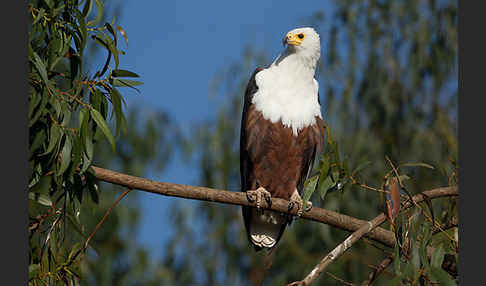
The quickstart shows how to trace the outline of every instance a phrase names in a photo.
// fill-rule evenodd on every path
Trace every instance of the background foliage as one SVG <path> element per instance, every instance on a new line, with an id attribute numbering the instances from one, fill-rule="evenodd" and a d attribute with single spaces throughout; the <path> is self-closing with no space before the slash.
<path id="1" fill-rule="evenodd" d="M 247 241 L 239 208 L 200 202 L 178 201 L 171 206 L 173 235 L 163 258 L 156 262 L 150 259 L 150 251 L 136 245 L 134 235 L 141 211 L 135 192 L 131 192 L 113 211 L 84 252 L 83 244 L 107 209 L 122 190 L 95 182 L 89 168 L 92 163 L 142 177 L 150 169 L 162 171 L 177 146 L 185 152 L 188 165 L 195 162 L 200 171 L 199 185 L 239 191 L 239 130 L 243 93 L 250 75 L 256 67 L 268 65 L 276 56 L 249 46 L 239 61 L 230 65 L 215 76 L 211 91 L 222 103 L 215 117 L 198 123 L 180 140 L 181 130 L 167 112 L 143 113 L 138 106 L 125 106 L 122 91 L 142 83 L 133 79 L 138 75 L 122 69 L 122 45 L 128 45 L 127 34 L 109 17 L 118 15 L 119 3 L 104 4 L 99 0 L 44 0 L 29 2 L 29 82 L 30 86 L 29 133 L 30 152 L 29 207 L 29 280 L 32 285 L 66 283 L 92 285 L 243 285 L 280 285 L 303 278 L 325 254 L 346 237 L 347 233 L 325 225 L 298 220 L 286 231 L 267 271 L 263 271 L 264 256 L 253 252 Z M 379 192 L 394 173 L 385 156 L 389 157 L 402 176 L 404 196 L 440 186 L 457 185 L 457 1 L 347 1 L 334 1 L 335 11 L 330 19 L 318 10 L 300 23 L 314 26 L 321 35 L 323 50 L 317 78 L 320 83 L 320 97 L 329 132 L 323 161 L 315 166 L 317 190 L 310 198 L 315 205 L 364 219 L 371 219 L 384 210 L 387 198 Z M 394 229 L 401 244 L 394 249 L 389 249 L 365 239 L 358 243 L 327 270 L 339 279 L 324 274 L 316 284 L 343 285 L 342 280 L 357 283 L 366 279 L 371 267 L 390 255 L 400 256 L 376 281 L 376 285 L 418 284 L 424 286 L 436 281 L 452 286 L 457 272 L 442 270 L 440 266 L 453 258 L 457 261 L 457 211 L 455 199 L 440 199 L 413 209 L 396 217 Z M 423 256 L 427 245 L 437 249 L 430 261 Z M 95 54 L 106 54 L 104 62 L 93 62 Z M 406 166 L 406 162 L 422 162 L 426 164 Z M 408 244 L 407 238 L 420 244 Z"/>

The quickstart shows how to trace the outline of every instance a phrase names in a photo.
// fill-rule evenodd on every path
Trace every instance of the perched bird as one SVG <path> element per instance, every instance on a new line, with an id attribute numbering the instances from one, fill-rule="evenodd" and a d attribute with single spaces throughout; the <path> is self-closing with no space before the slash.
<path id="1" fill-rule="evenodd" d="M 257 68 L 250 79 L 245 92 L 240 139 L 240 167 L 242 191 L 246 192 L 248 200 L 257 202 L 257 208 L 243 206 L 243 217 L 249 241 L 258 250 L 274 247 L 281 237 L 286 227 L 291 221 L 291 216 L 267 210 L 262 211 L 261 204 L 265 199 L 271 205 L 271 198 L 282 198 L 290 201 L 289 208 L 297 207 L 299 217 L 304 207 L 301 196 L 305 181 L 311 171 L 316 154 L 321 151 L 324 140 L 325 127 L 322 118 L 318 90 L 318 83 L 314 77 L 317 63 L 320 57 L 320 37 L 313 28 L 306 27 L 290 30 L 283 39 L 284 50 L 267 69 Z"/>

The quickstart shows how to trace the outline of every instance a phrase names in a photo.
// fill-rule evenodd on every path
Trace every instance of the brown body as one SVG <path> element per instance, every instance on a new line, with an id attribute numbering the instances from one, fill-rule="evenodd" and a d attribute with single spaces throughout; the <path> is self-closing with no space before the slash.
<path id="1" fill-rule="evenodd" d="M 254 105 L 251 105 L 248 111 L 248 117 L 244 124 L 244 129 L 247 130 L 247 136 L 243 146 L 248 155 L 251 162 L 251 170 L 248 174 L 245 183 L 246 188 L 253 190 L 261 186 L 271 193 L 272 197 L 282 198 L 288 201 L 295 190 L 301 191 L 305 180 L 311 168 L 318 147 L 322 145 L 322 135 L 324 131 L 324 125 L 321 118 L 316 117 L 316 124 L 304 128 L 299 131 L 297 136 L 294 136 L 292 129 L 283 125 L 281 121 L 273 123 L 263 117 L 262 113 L 256 110 Z"/>
<path id="2" fill-rule="evenodd" d="M 316 153 L 319 153 L 323 145 L 325 128 L 321 118 L 316 117 L 316 123 L 299 130 L 297 137 L 293 133 L 292 128 L 284 126 L 281 121 L 274 123 L 264 118 L 262 113 L 255 108 L 251 101 L 252 96 L 258 89 L 254 78 L 259 69 L 257 69 L 250 80 L 246 90 L 241 129 L 240 150 L 240 164 L 242 191 L 253 190 L 263 186 L 273 197 L 289 200 L 296 189 L 301 195 L 304 183 L 312 167 Z M 251 231 L 251 220 L 252 212 L 250 207 L 243 207 L 243 215 L 248 235 Z M 281 227 L 277 242 L 290 220 L 290 218 Z M 255 245 L 257 250 L 261 249 Z"/>

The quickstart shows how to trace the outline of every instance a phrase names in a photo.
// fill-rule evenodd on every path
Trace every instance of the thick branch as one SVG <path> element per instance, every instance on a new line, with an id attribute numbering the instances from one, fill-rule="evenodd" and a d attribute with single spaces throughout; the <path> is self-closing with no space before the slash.
<path id="1" fill-rule="evenodd" d="M 168 196 L 172 196 L 184 198 L 231 204 L 235 205 L 256 206 L 256 203 L 250 203 L 243 192 L 236 192 L 203 187 L 153 181 L 148 179 L 133 176 L 93 166 L 92 168 L 96 176 L 99 180 L 130 188 Z M 314 207 L 309 211 L 303 213 L 301 217 L 307 219 L 327 224 L 351 232 L 355 231 L 368 222 L 345 215 L 320 208 Z M 395 237 L 393 232 L 378 227 L 365 235 L 367 237 L 390 247 L 394 247 L 395 243 Z M 430 198 L 432 197 L 451 196 L 457 195 L 457 187 L 445 187 L 423 192 Z M 288 201 L 277 198 L 272 198 L 272 203 L 271 207 L 263 206 L 264 209 L 269 209 L 283 213 L 288 213 Z M 416 195 L 416 202 L 423 201 L 423 195 Z M 296 215 L 297 211 L 295 207 L 290 213 Z"/>

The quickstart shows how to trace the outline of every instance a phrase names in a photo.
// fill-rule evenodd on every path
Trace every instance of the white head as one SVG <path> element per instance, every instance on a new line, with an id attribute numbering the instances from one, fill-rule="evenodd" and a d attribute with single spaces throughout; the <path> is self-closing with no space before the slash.
<path id="1" fill-rule="evenodd" d="M 303 59 L 314 67 L 320 57 L 320 36 L 313 28 L 309 27 L 305 27 L 301 28 L 297 28 L 292 30 L 287 33 L 283 40 L 283 45 L 287 46 L 284 54 L 289 55 L 293 54 Z"/>
<path id="2" fill-rule="evenodd" d="M 284 126 L 292 128 L 294 135 L 298 135 L 298 130 L 315 123 L 315 117 L 322 118 L 318 98 L 318 83 L 314 78 L 316 66 L 320 56 L 320 38 L 313 28 L 298 28 L 288 32 L 282 42 L 286 48 L 269 67 L 257 73 L 255 77 L 258 90 L 253 96 L 252 101 L 256 106 L 257 110 L 262 112 L 264 118 L 274 123 L 281 120 Z"/>

